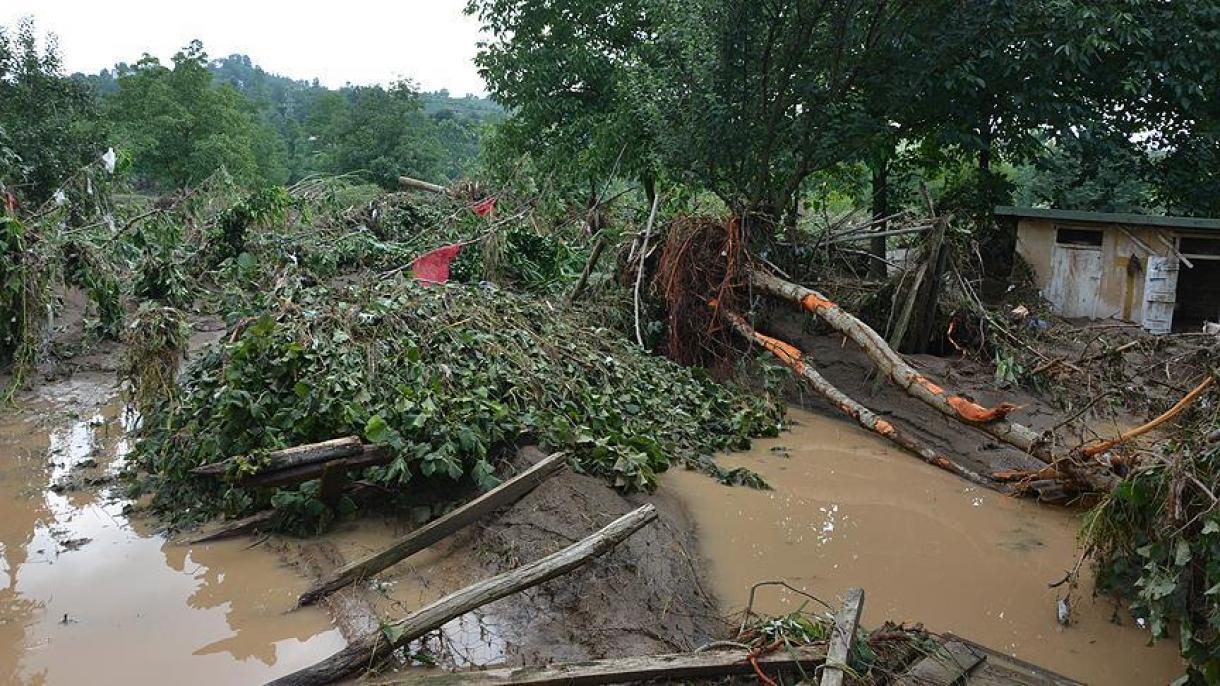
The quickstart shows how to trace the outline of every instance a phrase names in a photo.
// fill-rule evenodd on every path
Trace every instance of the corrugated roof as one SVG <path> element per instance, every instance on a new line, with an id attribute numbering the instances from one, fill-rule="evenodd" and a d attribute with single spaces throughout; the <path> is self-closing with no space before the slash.
<path id="1" fill-rule="evenodd" d="M 1195 230 L 1220 231 L 1220 219 L 1170 216 L 1145 215 L 1125 213 L 1109 213 L 1007 206 L 997 206 L 994 211 L 997 216 L 1025 217 L 1076 222 L 1152 226 Z"/>

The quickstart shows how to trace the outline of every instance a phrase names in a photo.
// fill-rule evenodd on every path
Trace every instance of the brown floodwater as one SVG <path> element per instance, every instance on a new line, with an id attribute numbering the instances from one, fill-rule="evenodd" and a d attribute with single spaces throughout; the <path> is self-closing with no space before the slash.
<path id="1" fill-rule="evenodd" d="M 779 578 L 834 605 L 845 588 L 861 585 L 866 591 L 864 623 L 875 625 L 886 620 L 924 623 L 930 630 L 954 633 L 1091 684 L 1164 685 L 1182 673 L 1173 639 L 1148 647 L 1148 634 L 1106 599 L 1093 599 L 1088 568 L 1082 570 L 1080 585 L 1071 595 L 1072 625 L 1063 628 L 1056 621 L 1057 600 L 1066 590 L 1047 588 L 1075 564 L 1078 516 L 1064 510 L 1016 499 L 973 486 L 890 447 L 888 443 L 848 423 L 792 409 L 793 429 L 776 439 L 756 441 L 751 451 L 722 457 L 724 466 L 745 466 L 763 475 L 774 491 L 724 487 L 700 474 L 675 469 L 662 477 L 662 487 L 676 490 L 695 516 L 711 581 L 728 609 L 744 608 L 752 584 Z M 794 593 L 763 588 L 757 594 L 755 608 L 776 614 L 793 610 L 803 599 Z"/>
<path id="2" fill-rule="evenodd" d="M 137 519 L 124 515 L 128 503 L 105 486 L 55 492 L 53 485 L 103 478 L 118 471 L 128 446 L 112 385 L 77 381 L 39 390 L 39 398 L 24 410 L 0 413 L 0 684 L 43 685 L 94 683 L 173 684 L 259 683 L 313 663 L 345 645 L 324 610 L 310 608 L 286 614 L 307 582 L 272 550 L 243 539 L 188 547 L 171 543 Z"/>

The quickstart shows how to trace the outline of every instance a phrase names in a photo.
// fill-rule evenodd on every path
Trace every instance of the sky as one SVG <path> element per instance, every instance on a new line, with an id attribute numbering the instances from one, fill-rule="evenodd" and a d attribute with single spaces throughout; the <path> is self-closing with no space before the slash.
<path id="1" fill-rule="evenodd" d="M 287 2 L 259 0 L 207 0 L 199 2 L 172 0 L 4 0 L 0 5 L 0 23 L 12 29 L 22 16 L 33 16 L 39 31 L 57 34 L 67 72 L 95 72 L 121 61 L 133 63 L 146 52 L 165 61 L 192 39 L 199 38 L 212 58 L 241 52 L 268 71 L 300 79 L 318 78 L 325 86 L 383 84 L 405 77 L 415 80 L 425 90 L 448 89 L 453 95 L 483 94 L 486 89 L 472 62 L 480 36 L 478 21 L 463 14 L 464 0 L 364 0 Z"/>

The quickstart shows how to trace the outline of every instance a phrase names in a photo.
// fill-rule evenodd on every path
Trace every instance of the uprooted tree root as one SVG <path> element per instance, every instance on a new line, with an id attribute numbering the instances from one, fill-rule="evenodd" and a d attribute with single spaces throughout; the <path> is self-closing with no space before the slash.
<path id="1" fill-rule="evenodd" d="M 686 366 L 701 366 L 722 374 L 730 368 L 734 359 L 733 335 L 706 305 L 712 298 L 728 309 L 737 311 L 748 272 L 748 255 L 740 220 L 734 217 L 727 221 L 709 217 L 680 217 L 670 224 L 668 235 L 657 267 L 655 286 L 665 305 L 667 322 L 667 355 L 675 361 Z"/>

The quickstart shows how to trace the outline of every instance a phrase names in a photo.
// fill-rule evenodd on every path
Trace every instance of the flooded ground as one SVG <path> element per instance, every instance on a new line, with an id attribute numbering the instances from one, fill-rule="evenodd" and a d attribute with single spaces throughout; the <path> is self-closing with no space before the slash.
<path id="1" fill-rule="evenodd" d="M 311 663 L 343 647 L 343 640 L 323 610 L 308 609 L 285 615 L 306 582 L 273 551 L 243 540 L 189 547 L 174 545 L 124 514 L 127 504 L 108 483 L 128 448 L 111 384 L 84 379 L 43 388 L 22 413 L 0 412 L 0 684 L 44 685 L 92 683 L 164 684 L 258 683 Z"/>
<path id="2" fill-rule="evenodd" d="M 1047 588 L 1075 564 L 1077 520 L 1072 514 L 974 487 L 906 455 L 851 424 L 793 409 L 789 417 L 798 424 L 778 439 L 758 441 L 750 452 L 723 457 L 724 466 L 746 466 L 764 475 L 775 491 L 723 487 L 700 474 L 676 470 L 663 476 L 662 486 L 677 490 L 693 513 L 710 576 L 721 599 L 733 610 L 745 606 L 752 583 L 780 578 L 833 604 L 849 585 L 866 588 L 865 625 L 888 620 L 925 623 L 930 630 L 951 632 L 1092 684 L 1164 685 L 1181 674 L 1174 640 L 1147 647 L 1148 635 L 1108 601 L 1092 599 L 1087 567 L 1072 598 L 1073 625 L 1063 628 L 1056 623 L 1056 601 L 1065 591 Z M 761 610 L 778 613 L 793 610 L 801 598 L 772 590 L 761 590 L 755 604 Z"/>

